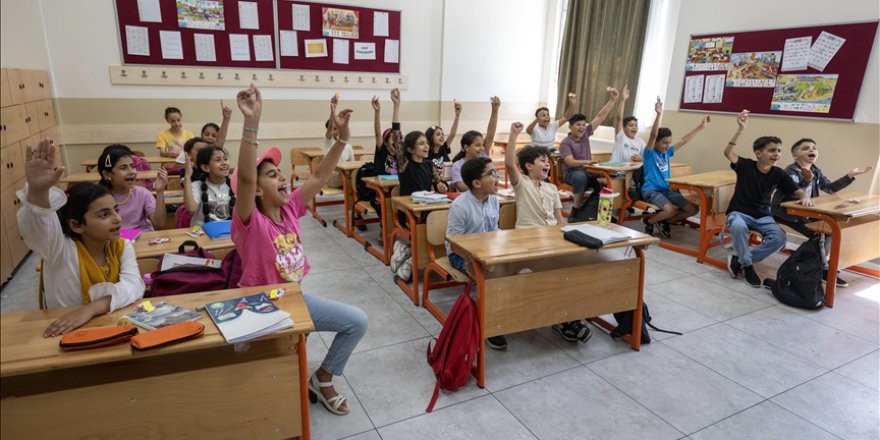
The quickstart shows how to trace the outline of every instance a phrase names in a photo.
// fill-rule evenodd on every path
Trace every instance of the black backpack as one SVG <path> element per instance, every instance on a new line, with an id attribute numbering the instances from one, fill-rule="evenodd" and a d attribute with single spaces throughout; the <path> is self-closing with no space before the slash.
<path id="1" fill-rule="evenodd" d="M 579 209 L 572 209 L 567 221 L 570 223 L 580 222 L 594 220 L 597 218 L 599 205 L 600 193 L 602 191 L 594 189 L 587 199 L 585 199 Z"/>
<path id="2" fill-rule="evenodd" d="M 629 184 L 628 191 L 630 199 L 634 202 L 642 199 L 641 190 L 642 185 L 643 187 L 644 179 L 643 168 L 641 167 L 632 172 L 631 176 L 631 180 Z"/>
<path id="3" fill-rule="evenodd" d="M 377 176 L 378 174 L 374 168 L 373 162 L 368 162 L 364 164 L 357 170 L 355 179 L 358 201 L 373 201 L 377 196 L 375 191 L 367 187 L 363 180 L 364 177 Z"/>
<path id="4" fill-rule="evenodd" d="M 824 244 L 824 234 L 816 234 L 818 235 L 801 244 L 777 270 L 777 279 L 769 282 L 773 294 L 780 302 L 795 307 L 807 309 L 818 309 L 824 306 L 824 293 L 821 283 L 821 276 L 823 271 L 825 259 Z"/>
<path id="5" fill-rule="evenodd" d="M 614 313 L 614 317 L 618 324 L 610 334 L 613 338 L 618 338 L 631 333 L 634 311 L 630 311 Z M 647 304 L 643 303 L 643 315 L 641 333 L 641 344 L 649 344 L 651 341 L 648 330 L 648 327 L 656 331 L 678 335 L 682 335 L 682 333 L 673 331 L 665 330 L 658 328 L 651 323 L 651 316 L 649 312 Z"/>

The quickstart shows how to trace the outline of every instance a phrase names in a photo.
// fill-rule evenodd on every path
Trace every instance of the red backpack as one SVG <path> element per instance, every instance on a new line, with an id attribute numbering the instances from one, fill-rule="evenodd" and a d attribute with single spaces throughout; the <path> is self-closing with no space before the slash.
<path id="1" fill-rule="evenodd" d="M 477 358 L 477 353 L 480 348 L 480 333 L 476 306 L 470 295 L 472 283 L 468 283 L 456 301 L 445 322 L 438 338 L 434 338 L 429 343 L 427 351 L 427 361 L 432 368 L 437 379 L 434 391 L 426 412 L 432 412 L 441 388 L 450 391 L 457 389 L 466 383 Z"/>
<path id="2" fill-rule="evenodd" d="M 188 265 L 180 266 L 163 271 L 157 270 L 151 274 L 151 297 L 174 295 L 188 293 L 228 289 L 237 287 L 242 274 L 242 260 L 238 258 L 236 250 L 232 250 L 223 259 L 220 269 L 202 266 L 192 266 Z M 178 253 L 183 255 L 211 259 L 215 258 L 212 253 L 199 247 L 195 241 L 189 240 L 180 245 Z M 195 249 L 189 251 L 185 250 L 187 246 L 191 246 Z M 161 268 L 161 258 L 159 264 Z"/>

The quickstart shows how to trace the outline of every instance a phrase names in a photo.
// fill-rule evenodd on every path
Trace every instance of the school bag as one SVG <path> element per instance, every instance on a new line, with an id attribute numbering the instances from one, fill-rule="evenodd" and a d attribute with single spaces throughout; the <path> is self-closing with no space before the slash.
<path id="1" fill-rule="evenodd" d="M 427 361 L 433 370 L 437 379 L 433 393 L 426 412 L 432 412 L 441 389 L 452 391 L 462 386 L 467 382 L 477 358 L 477 354 L 481 344 L 479 326 L 476 305 L 469 295 L 473 284 L 468 282 L 448 315 L 438 338 L 434 338 L 429 342 L 427 350 Z"/>
<path id="2" fill-rule="evenodd" d="M 234 249 L 222 260 L 220 269 L 202 266 L 180 266 L 163 271 L 157 270 L 151 274 L 151 297 L 174 295 L 188 293 L 227 289 L 237 287 L 242 274 L 241 259 L 237 257 L 237 253 Z M 178 254 L 200 258 L 215 259 L 212 253 L 199 247 L 195 241 L 187 240 L 179 247 Z M 192 250 L 187 251 L 186 246 L 193 246 Z M 161 268 L 161 258 L 159 266 Z"/>
<path id="3" fill-rule="evenodd" d="M 614 313 L 614 317 L 618 324 L 610 333 L 611 337 L 615 339 L 631 333 L 634 311 L 630 311 Z M 651 341 L 650 336 L 648 331 L 648 327 L 656 331 L 678 335 L 683 333 L 661 329 L 650 323 L 652 318 L 649 312 L 647 304 L 643 303 L 643 316 L 641 330 L 641 344 L 649 344 Z"/>
<path id="4" fill-rule="evenodd" d="M 643 185 L 644 181 L 643 167 L 640 167 L 632 172 L 631 177 L 628 189 L 629 197 L 633 202 L 638 201 L 642 199 L 641 189 Z"/>
<path id="5" fill-rule="evenodd" d="M 601 190 L 593 190 L 589 197 L 585 199 L 579 209 L 572 209 L 567 221 L 570 223 L 580 222 L 594 220 L 598 217 L 599 202 Z"/>
<path id="6" fill-rule="evenodd" d="M 764 280 L 769 285 L 773 294 L 780 302 L 795 307 L 807 309 L 818 309 L 824 306 L 824 292 L 821 285 L 821 276 L 825 262 L 824 239 L 823 233 L 816 236 L 801 244 L 778 269 L 776 280 Z"/>
<path id="7" fill-rule="evenodd" d="M 377 176 L 378 174 L 374 168 L 373 162 L 368 162 L 364 164 L 357 170 L 355 179 L 358 201 L 373 201 L 377 196 L 376 192 L 368 187 L 363 180 L 364 177 Z"/>

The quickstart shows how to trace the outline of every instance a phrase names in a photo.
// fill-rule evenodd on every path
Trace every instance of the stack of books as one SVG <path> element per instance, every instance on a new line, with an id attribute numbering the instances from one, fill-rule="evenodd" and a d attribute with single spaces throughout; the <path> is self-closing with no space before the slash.
<path id="1" fill-rule="evenodd" d="M 294 324 L 289 313 L 279 309 L 269 298 L 266 293 L 260 293 L 239 298 L 206 304 L 205 308 L 228 343 L 235 343 L 255 338 L 293 327 Z"/>
<path id="2" fill-rule="evenodd" d="M 443 203 L 450 203 L 451 201 L 445 194 L 426 191 L 417 191 L 411 194 L 414 203 L 432 204 Z"/>

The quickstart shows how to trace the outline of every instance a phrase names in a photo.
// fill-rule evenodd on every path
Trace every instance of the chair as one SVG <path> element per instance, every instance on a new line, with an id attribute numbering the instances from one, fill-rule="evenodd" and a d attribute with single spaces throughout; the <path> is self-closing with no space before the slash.
<path id="1" fill-rule="evenodd" d="M 499 229 L 506 230 L 514 229 L 515 228 L 517 216 L 516 215 L 516 207 L 515 203 L 511 203 L 500 206 L 499 213 Z"/>
<path id="2" fill-rule="evenodd" d="M 337 197 L 344 194 L 342 188 L 335 188 L 328 186 L 324 186 L 312 200 L 308 208 L 315 219 L 325 227 L 327 226 L 327 223 L 318 212 L 317 208 L 321 206 L 338 205 L 344 203 L 344 200 Z M 323 158 L 317 157 L 310 162 L 309 161 L 310 172 L 313 172 Z M 336 196 L 335 199 L 318 201 L 318 195 L 326 197 L 332 197 Z"/>
<path id="3" fill-rule="evenodd" d="M 308 159 L 302 154 L 302 150 L 311 149 L 308 147 L 293 147 L 290 151 L 290 159 L 292 175 L 291 176 L 291 180 L 296 181 L 307 179 L 311 174 L 311 170 Z"/>
<path id="4" fill-rule="evenodd" d="M 366 225 L 372 223 L 379 223 L 381 219 L 375 209 L 369 201 L 359 200 L 356 186 L 357 172 L 351 172 L 349 178 L 350 197 L 354 202 L 351 207 L 351 212 L 345 213 L 352 225 L 352 237 L 361 244 L 363 245 L 365 250 L 380 259 L 384 261 L 384 254 L 385 253 L 373 248 L 371 243 L 364 238 L 357 230 L 358 226 Z M 334 226 L 340 227 L 335 223 L 338 221 L 334 219 Z M 374 215 L 370 218 L 364 218 L 368 215 Z"/>
<path id="5" fill-rule="evenodd" d="M 445 322 L 446 317 L 429 298 L 429 293 L 432 288 L 448 287 L 463 284 L 470 280 L 468 275 L 452 267 L 445 250 L 446 234 L 449 210 L 434 210 L 427 216 L 427 235 L 429 263 L 426 265 L 423 280 L 422 305 L 441 323 Z M 442 282 L 432 283 L 433 273 L 444 279 Z"/>

